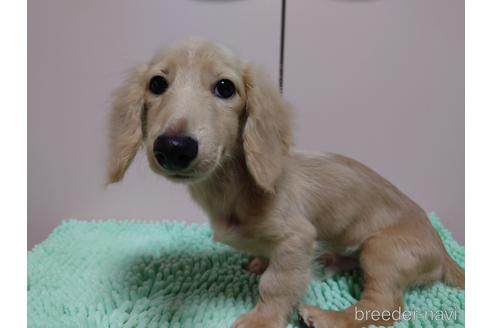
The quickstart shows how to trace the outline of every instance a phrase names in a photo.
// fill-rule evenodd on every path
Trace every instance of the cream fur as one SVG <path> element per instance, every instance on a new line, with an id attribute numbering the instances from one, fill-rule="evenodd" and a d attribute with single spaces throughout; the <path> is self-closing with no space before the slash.
<path id="1" fill-rule="evenodd" d="M 424 284 L 442 280 L 454 286 L 464 288 L 464 272 L 450 258 L 421 208 L 386 180 L 367 167 L 349 158 L 334 154 L 305 154 L 291 150 L 291 110 L 272 83 L 253 65 L 242 60 L 226 48 L 204 41 L 191 41 L 162 50 L 150 63 L 139 68 L 116 94 L 110 124 L 110 154 L 108 174 L 109 182 L 119 182 L 141 144 L 145 147 L 152 170 L 174 181 L 187 183 L 192 197 L 208 214 L 216 240 L 257 256 L 249 266 L 251 271 L 261 274 L 258 303 L 252 311 L 239 317 L 233 327 L 284 327 L 288 316 L 296 305 L 308 284 L 315 241 L 321 241 L 327 252 L 335 256 L 355 256 L 363 272 L 365 281 L 363 297 L 357 304 L 358 309 L 391 310 L 401 305 L 403 290 L 411 284 Z M 184 174 L 188 178 L 178 177 L 158 166 L 152 154 L 152 143 L 158 135 L 169 131 L 193 136 L 199 143 L 198 157 Z M 306 322 L 317 327 L 362 327 L 371 324 L 392 324 L 388 322 L 355 321 L 353 314 L 354 306 L 342 312 L 325 311 L 309 306 L 299 306 L 299 312 Z M 227 78 L 234 82 L 238 94 L 228 99 L 220 99 L 213 95 L 213 85 L 221 78 Z M 165 75 L 170 87 L 163 95 L 154 96 L 147 89 L 147 83 L 154 74 Z"/>

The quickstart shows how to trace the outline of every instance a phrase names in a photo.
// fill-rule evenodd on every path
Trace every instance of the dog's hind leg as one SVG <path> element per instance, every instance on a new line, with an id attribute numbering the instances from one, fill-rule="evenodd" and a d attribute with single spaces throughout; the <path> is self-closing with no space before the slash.
<path id="1" fill-rule="evenodd" d="M 429 231 L 415 228 L 410 224 L 402 223 L 386 229 L 369 238 L 362 244 L 359 257 L 360 266 L 364 276 L 364 289 L 362 297 L 359 302 L 343 311 L 327 311 L 311 306 L 299 306 L 299 313 L 306 325 L 310 327 L 323 328 L 366 327 L 370 325 L 390 325 L 399 319 L 398 315 L 403 309 L 403 292 L 408 285 L 416 283 L 426 283 L 441 279 L 443 274 L 442 267 L 442 247 L 433 230 Z"/>

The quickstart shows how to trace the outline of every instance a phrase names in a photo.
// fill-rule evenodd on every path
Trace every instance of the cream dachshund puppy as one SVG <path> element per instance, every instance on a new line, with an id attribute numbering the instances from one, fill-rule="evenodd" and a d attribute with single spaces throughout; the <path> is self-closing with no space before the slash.
<path id="1" fill-rule="evenodd" d="M 292 311 L 304 293 L 310 279 L 310 265 L 313 260 L 315 243 L 322 242 L 327 264 L 342 267 L 353 258 L 364 274 L 364 292 L 359 302 L 343 311 L 328 311 L 306 305 L 299 306 L 298 311 L 306 325 L 313 327 L 364 327 L 371 324 L 390 325 L 392 318 L 368 316 L 362 319 L 356 317 L 355 309 L 364 313 L 399 309 L 403 304 L 403 292 L 407 286 L 441 280 L 452 286 L 464 288 L 464 272 L 448 255 L 440 239 L 420 207 L 389 182 L 359 162 L 337 154 L 305 154 L 291 150 L 291 110 L 274 85 L 253 65 L 241 59 L 225 47 L 208 42 L 195 40 L 169 47 L 157 54 L 149 63 L 138 68 L 116 93 L 110 121 L 109 183 L 120 181 L 140 146 L 144 146 L 151 170 L 173 181 L 187 183 L 191 196 L 208 214 L 214 233 L 214 239 L 256 256 L 246 269 L 260 274 L 258 303 L 251 312 L 242 315 L 233 323 L 234 328 L 285 327 Z"/>

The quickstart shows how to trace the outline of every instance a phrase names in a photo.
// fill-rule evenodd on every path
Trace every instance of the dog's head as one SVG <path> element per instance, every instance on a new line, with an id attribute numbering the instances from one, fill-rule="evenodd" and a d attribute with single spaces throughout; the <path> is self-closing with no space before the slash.
<path id="1" fill-rule="evenodd" d="M 115 94 L 110 123 L 110 153 L 108 177 L 110 183 L 120 181 L 140 146 L 144 146 L 151 168 L 156 172 L 174 181 L 192 182 L 201 180 L 211 174 L 227 160 L 243 152 L 248 170 L 258 185 L 267 191 L 273 191 L 274 184 L 282 170 L 283 158 L 288 151 L 290 142 L 290 110 L 273 84 L 269 82 L 256 67 L 243 61 L 226 48 L 206 41 L 192 41 L 163 50 L 154 57 L 149 64 L 138 67 L 126 82 Z"/>

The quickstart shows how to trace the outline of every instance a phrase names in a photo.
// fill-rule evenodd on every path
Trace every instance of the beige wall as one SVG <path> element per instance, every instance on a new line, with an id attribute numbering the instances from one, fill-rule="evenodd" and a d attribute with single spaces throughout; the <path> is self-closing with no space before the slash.
<path id="1" fill-rule="evenodd" d="M 382 0 L 366 1 L 310 0 L 306 1 L 289 1 L 286 31 L 285 94 L 298 110 L 298 144 L 300 148 L 315 150 L 323 149 L 348 155 L 365 163 L 389 179 L 428 211 L 435 211 L 460 242 L 464 243 L 464 140 L 464 0 Z"/>
<path id="2" fill-rule="evenodd" d="M 296 105 L 298 117 L 297 143 L 299 148 L 340 152 L 362 160 L 386 176 L 428 209 L 437 211 L 459 240 L 464 240 L 464 43 L 463 1 L 455 0 L 424 1 L 384 0 L 376 1 L 288 0 L 285 69 L 285 96 Z M 273 78 L 277 79 L 279 55 L 280 0 L 241 0 L 230 1 L 194 0 L 170 1 L 158 0 L 139 2 L 128 0 L 95 1 L 31 0 L 28 4 L 28 248 L 42 241 L 61 220 L 67 218 L 102 219 L 106 218 L 175 219 L 190 222 L 206 222 L 206 217 L 190 200 L 183 187 L 172 184 L 150 172 L 142 155 L 137 158 L 122 183 L 104 189 L 105 129 L 110 93 L 120 82 L 126 69 L 148 59 L 161 44 L 193 36 L 200 36 L 227 44 L 246 57 L 264 66 Z"/>

